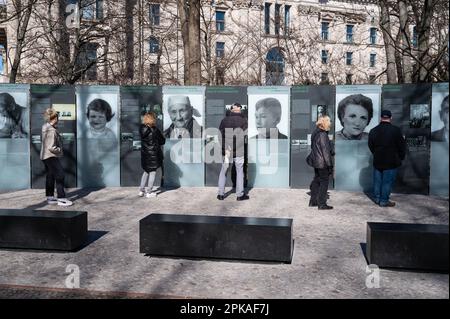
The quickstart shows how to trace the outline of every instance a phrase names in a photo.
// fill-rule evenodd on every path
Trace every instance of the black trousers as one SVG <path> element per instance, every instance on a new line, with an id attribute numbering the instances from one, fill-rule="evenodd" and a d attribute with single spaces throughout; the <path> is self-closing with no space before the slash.
<path id="1" fill-rule="evenodd" d="M 327 194 L 329 182 L 329 170 L 326 168 L 320 169 L 314 168 L 315 175 L 313 180 L 310 185 L 311 195 L 311 201 L 318 204 L 320 206 L 326 205 L 327 198 Z"/>
<path id="2" fill-rule="evenodd" d="M 65 198 L 66 196 L 64 189 L 64 171 L 62 166 L 60 163 L 59 159 L 55 157 L 53 157 L 43 160 L 46 171 L 46 197 L 54 196 L 55 183 L 56 183 L 57 193 L 57 198 Z"/>

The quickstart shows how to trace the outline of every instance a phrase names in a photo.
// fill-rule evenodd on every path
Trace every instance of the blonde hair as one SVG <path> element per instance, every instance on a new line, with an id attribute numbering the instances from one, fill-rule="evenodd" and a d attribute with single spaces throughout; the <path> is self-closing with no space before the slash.
<path id="1" fill-rule="evenodd" d="M 57 118 L 58 118 L 58 112 L 52 108 L 47 108 L 44 113 L 44 119 L 48 122 L 52 121 Z"/>
<path id="2" fill-rule="evenodd" d="M 320 117 L 319 117 L 316 123 L 316 126 L 320 129 L 324 130 L 325 131 L 329 131 L 331 126 L 331 121 L 329 116 L 322 116 Z"/>
<path id="3" fill-rule="evenodd" d="M 143 118 L 143 124 L 148 126 L 152 127 L 156 126 L 156 117 L 155 113 L 151 112 L 149 112 L 145 114 Z"/>

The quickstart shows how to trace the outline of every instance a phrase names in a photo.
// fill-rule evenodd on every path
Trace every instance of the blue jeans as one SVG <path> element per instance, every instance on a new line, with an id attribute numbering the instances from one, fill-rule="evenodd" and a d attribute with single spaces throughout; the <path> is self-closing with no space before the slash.
<path id="1" fill-rule="evenodd" d="M 378 204 L 382 206 L 388 203 L 392 188 L 393 184 L 394 184 L 397 172 L 398 169 L 391 169 L 380 171 L 374 168 L 373 173 L 373 193 L 374 201 Z"/>

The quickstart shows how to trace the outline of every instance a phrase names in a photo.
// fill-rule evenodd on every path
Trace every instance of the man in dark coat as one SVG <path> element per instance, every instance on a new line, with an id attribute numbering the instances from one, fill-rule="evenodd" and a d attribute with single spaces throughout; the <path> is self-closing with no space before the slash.
<path id="1" fill-rule="evenodd" d="M 219 177 L 217 199 L 222 200 L 224 199 L 226 176 L 230 163 L 234 163 L 236 167 L 236 193 L 238 201 L 249 199 L 248 195 L 244 194 L 244 176 L 243 169 L 245 158 L 245 145 L 247 136 L 247 119 L 242 116 L 241 112 L 242 106 L 238 103 L 234 103 L 231 108 L 231 114 L 223 119 L 219 127 L 222 137 L 222 154 L 224 158 L 221 171 Z"/>
<path id="2" fill-rule="evenodd" d="M 394 207 L 396 203 L 389 200 L 390 194 L 396 177 L 397 171 L 405 157 L 406 151 L 406 142 L 403 136 L 400 128 L 391 124 L 392 114 L 388 109 L 381 112 L 381 121 L 379 125 L 372 129 L 369 133 L 368 145 L 373 155 L 373 198 L 375 202 L 382 207 Z"/>

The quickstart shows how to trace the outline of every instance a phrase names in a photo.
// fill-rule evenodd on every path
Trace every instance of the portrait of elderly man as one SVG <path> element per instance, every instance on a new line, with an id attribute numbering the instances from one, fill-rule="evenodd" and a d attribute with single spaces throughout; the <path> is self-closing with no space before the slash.
<path id="1" fill-rule="evenodd" d="M 443 124 L 442 128 L 431 133 L 431 140 L 434 141 L 438 141 L 442 142 L 444 141 L 449 142 L 449 95 L 447 95 L 443 100 L 440 106 L 439 115 L 439 117 Z"/>
<path id="2" fill-rule="evenodd" d="M 201 116 L 199 112 L 191 105 L 190 100 L 188 96 L 170 96 L 168 100 L 167 109 L 170 119 L 172 123 L 164 132 L 164 136 L 171 139 L 190 138 L 201 138 L 202 132 L 202 127 L 194 118 L 194 116 L 199 117 Z"/>
<path id="3" fill-rule="evenodd" d="M 26 115 L 26 108 L 21 106 L 16 103 L 14 97 L 7 93 L 0 93 L 0 138 L 26 138 L 27 135 L 25 127 L 26 123 L 25 117 Z"/>

